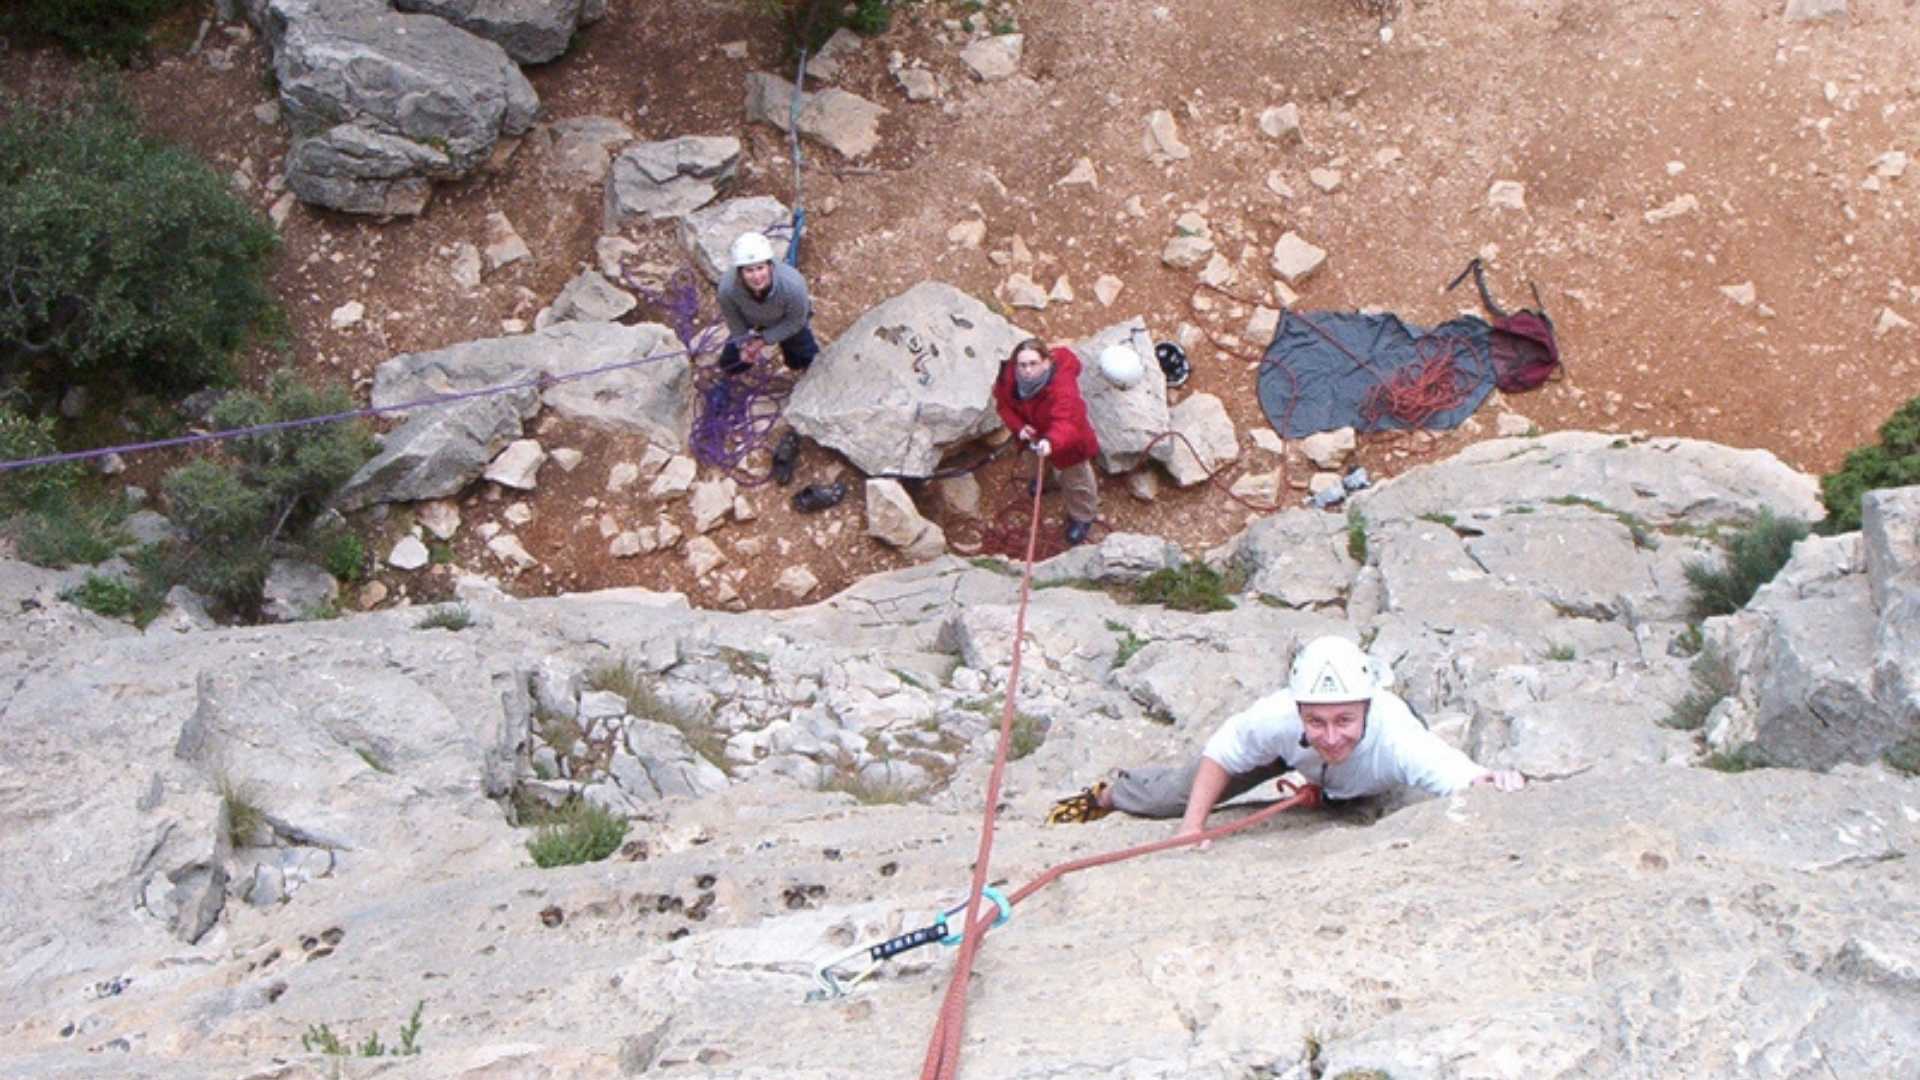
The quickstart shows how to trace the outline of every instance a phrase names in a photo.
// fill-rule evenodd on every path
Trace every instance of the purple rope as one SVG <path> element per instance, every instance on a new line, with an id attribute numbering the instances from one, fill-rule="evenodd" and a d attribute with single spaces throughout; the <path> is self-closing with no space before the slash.
<path id="1" fill-rule="evenodd" d="M 526 389 L 541 389 L 674 358 L 698 356 L 717 326 L 701 333 L 693 348 L 682 348 L 557 376 L 543 373 L 521 381 L 467 391 L 452 392 L 385 406 L 369 406 L 342 412 L 148 441 L 0 462 L 0 473 L 46 465 L 93 460 L 115 454 L 128 454 L 247 437 L 444 405 Z"/>
<path id="2" fill-rule="evenodd" d="M 697 461 L 732 472 L 738 482 L 747 487 L 763 485 L 771 479 L 771 470 L 757 474 L 746 468 L 747 459 L 769 442 L 795 383 L 795 377 L 764 362 L 734 376 L 723 374 L 716 363 L 695 368 L 695 384 L 699 411 L 689 436 L 689 446 Z"/>

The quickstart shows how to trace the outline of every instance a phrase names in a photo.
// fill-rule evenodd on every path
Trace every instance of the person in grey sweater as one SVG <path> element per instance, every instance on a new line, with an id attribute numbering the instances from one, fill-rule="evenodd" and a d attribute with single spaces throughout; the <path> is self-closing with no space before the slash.
<path id="1" fill-rule="evenodd" d="M 770 241 L 760 233 L 748 231 L 734 241 L 730 254 L 731 269 L 723 276 L 718 289 L 719 306 L 728 328 L 728 339 L 720 358 L 720 371 L 729 376 L 738 375 L 760 360 L 767 345 L 778 345 L 786 368 L 802 372 L 812 364 L 819 347 L 809 326 L 811 310 L 806 281 L 796 269 L 774 259 Z"/>

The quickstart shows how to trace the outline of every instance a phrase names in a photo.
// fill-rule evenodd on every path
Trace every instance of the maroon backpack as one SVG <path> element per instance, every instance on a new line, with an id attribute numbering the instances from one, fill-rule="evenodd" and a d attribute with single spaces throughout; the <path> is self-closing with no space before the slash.
<path id="1" fill-rule="evenodd" d="M 1469 274 L 1473 276 L 1483 305 L 1491 316 L 1489 349 L 1497 388 L 1506 394 L 1532 390 L 1563 374 L 1552 321 L 1545 312 L 1537 290 L 1530 284 L 1536 304 L 1536 309 L 1525 309 L 1509 314 L 1496 305 L 1486 286 L 1482 261 L 1477 257 L 1448 285 L 1448 290 L 1457 287 Z"/>

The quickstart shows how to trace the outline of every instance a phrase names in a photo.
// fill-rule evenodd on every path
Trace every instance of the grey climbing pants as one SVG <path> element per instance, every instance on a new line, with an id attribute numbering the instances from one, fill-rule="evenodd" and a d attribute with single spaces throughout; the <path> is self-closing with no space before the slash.
<path id="1" fill-rule="evenodd" d="M 1118 771 L 1111 782 L 1113 808 L 1134 816 L 1159 819 L 1182 817 L 1202 758 L 1196 757 L 1186 766 L 1152 766 Z M 1284 776 L 1290 768 L 1285 761 L 1276 761 L 1247 773 L 1231 775 L 1219 801 L 1223 802 L 1245 793 L 1261 784 Z"/>

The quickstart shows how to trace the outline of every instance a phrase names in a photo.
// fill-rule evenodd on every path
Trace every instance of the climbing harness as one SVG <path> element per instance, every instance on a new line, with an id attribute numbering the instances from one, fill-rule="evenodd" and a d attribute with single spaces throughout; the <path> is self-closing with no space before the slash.
<path id="1" fill-rule="evenodd" d="M 815 970 L 816 988 L 806 996 L 809 1003 L 843 997 L 878 970 L 883 961 L 920 947 L 935 943 L 950 947 L 959 945 L 964 939 L 964 931 L 954 931 L 950 925 L 951 918 L 965 909 L 964 903 L 947 909 L 935 916 L 930 924 L 872 944 L 856 946 L 819 964 Z M 999 913 L 992 924 L 996 929 L 1012 918 L 1012 902 L 997 888 L 988 885 L 984 890 L 986 898 L 994 904 Z M 862 957 L 866 958 L 866 964 L 851 974 L 835 972 Z"/>

